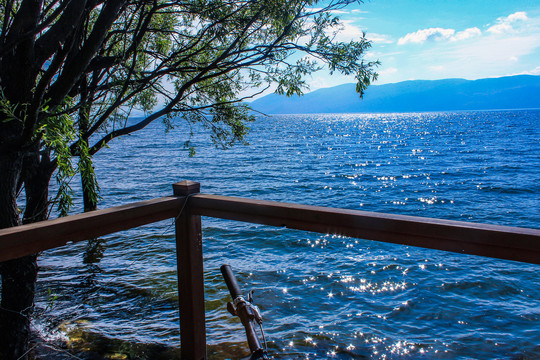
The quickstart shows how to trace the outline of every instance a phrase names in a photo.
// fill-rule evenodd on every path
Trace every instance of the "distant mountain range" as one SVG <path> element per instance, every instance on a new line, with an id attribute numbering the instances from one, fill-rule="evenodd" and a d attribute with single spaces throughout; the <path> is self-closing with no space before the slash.
<path id="1" fill-rule="evenodd" d="M 334 113 L 401 112 L 467 110 L 512 109 L 521 109 L 540 108 L 540 76 L 526 75 L 518 75 L 505 77 L 474 80 L 456 79 L 430 80 L 414 80 L 382 85 L 372 85 L 366 91 L 362 100 L 355 91 L 355 84 L 347 84 L 321 89 L 308 93 L 301 97 L 297 96 L 289 97 L 272 94 L 263 97 L 252 102 L 251 107 L 255 110 L 268 114 Z"/>

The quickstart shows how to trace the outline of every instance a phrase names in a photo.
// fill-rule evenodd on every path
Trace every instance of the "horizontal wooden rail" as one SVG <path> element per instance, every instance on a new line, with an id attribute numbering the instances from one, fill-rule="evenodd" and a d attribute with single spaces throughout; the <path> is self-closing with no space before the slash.
<path id="1" fill-rule="evenodd" d="M 75 242 L 93 238 L 159 221 L 177 216 L 185 201 L 185 197 L 170 196 L 144 201 L 121 206 L 108 208 L 46 221 L 4 229 L 0 229 L 0 262 L 32 254 L 49 249 L 65 245 L 70 242 Z"/>
<path id="2" fill-rule="evenodd" d="M 540 230 L 456 221 L 313 206 L 203 194 L 197 194 L 190 197 L 187 205 L 193 214 L 206 216 L 316 232 L 335 234 L 365 239 L 505 259 L 540 264 Z M 68 243 L 93 238 L 174 217 L 178 214 L 187 199 L 183 195 L 159 198 L 101 210 L 0 230 L 0 262 L 64 245 Z"/>
<path id="3" fill-rule="evenodd" d="M 540 264 L 540 230 L 417 217 L 303 205 L 213 195 L 197 194 L 189 199 L 188 205 L 193 213 L 206 216 L 262 224 L 323 233 L 336 234 L 365 239 L 477 255 Z"/>

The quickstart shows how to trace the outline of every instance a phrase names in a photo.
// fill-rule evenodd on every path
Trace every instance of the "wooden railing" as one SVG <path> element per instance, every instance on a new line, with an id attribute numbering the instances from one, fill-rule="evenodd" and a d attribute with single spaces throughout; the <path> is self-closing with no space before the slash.
<path id="1" fill-rule="evenodd" d="M 173 185 L 173 196 L 160 198 L 17 227 L 0 230 L 0 262 L 65 245 L 69 243 L 97 237 L 169 218 L 175 218 L 181 345 L 181 359 L 206 359 L 206 342 L 201 216 L 213 217 L 323 233 L 327 233 L 413 246 L 540 264 L 540 230 L 387 214 L 284 203 L 213 195 L 200 194 L 200 184 L 192 181 L 183 181 Z"/>

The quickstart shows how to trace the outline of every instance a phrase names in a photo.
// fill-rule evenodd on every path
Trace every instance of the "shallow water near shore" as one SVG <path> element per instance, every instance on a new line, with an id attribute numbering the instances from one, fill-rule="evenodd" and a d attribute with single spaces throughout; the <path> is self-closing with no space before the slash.
<path id="1" fill-rule="evenodd" d="M 191 159 L 183 148 L 185 127 L 180 126 L 167 134 L 158 125 L 114 142 L 94 158 L 103 198 L 101 208 L 173 194 L 171 184 L 184 179 L 198 181 L 205 193 L 418 216 L 523 227 L 540 228 L 540 110 L 439 113 L 290 115 L 257 118 L 248 137 L 249 146 L 239 146 L 223 151 L 212 147 L 202 129 L 194 135 L 197 155 Z M 277 359 L 540 359 L 540 268 L 535 265 L 243 223 L 203 218 L 207 328 L 210 359 L 240 358 L 247 355 L 242 326 L 225 310 L 229 296 L 218 268 L 224 263 L 231 264 L 245 290 L 255 289 L 254 297 L 263 314 L 270 355 Z M 90 350 L 109 358 L 153 359 L 178 357 L 179 340 L 174 229 L 170 220 L 111 235 L 91 243 L 85 242 L 45 252 L 39 259 L 40 268 L 35 326 L 44 337 L 68 339 L 77 351 Z M 75 212 L 82 208 L 78 197 Z"/>

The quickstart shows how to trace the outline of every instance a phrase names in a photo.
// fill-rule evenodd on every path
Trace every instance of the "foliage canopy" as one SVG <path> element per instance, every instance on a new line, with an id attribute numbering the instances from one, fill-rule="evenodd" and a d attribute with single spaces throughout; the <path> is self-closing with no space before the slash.
<path id="1" fill-rule="evenodd" d="M 216 144 L 225 147 L 243 139 L 251 114 L 243 100 L 274 86 L 277 93 L 289 95 L 300 94 L 306 89 L 305 78 L 326 64 L 330 70 L 354 75 L 359 83 L 357 89 L 360 94 L 376 76 L 374 70 L 375 62 L 362 62 L 362 55 L 371 45 L 364 37 L 346 44 L 335 40 L 340 20 L 332 13 L 353 2 L 349 0 L 328 1 L 321 4 L 314 0 L 286 1 L 282 0 L 244 1 L 198 0 L 173 1 L 159 0 L 78 0 L 2 0 L 0 4 L 0 21 L 2 28 L 0 35 L 0 78 L 2 122 L 17 122 L 3 138 L 1 149 L 25 148 L 38 142 L 40 151 L 54 154 L 53 163 L 57 163 L 65 150 L 59 141 L 69 144 L 71 154 L 85 156 L 79 143 L 88 142 L 87 155 L 92 155 L 114 138 L 139 130 L 161 117 L 171 127 L 181 118 L 190 124 L 199 122 L 209 129 Z M 126 119 L 135 108 L 144 111 L 145 117 L 137 123 L 128 125 Z M 63 136 L 50 136 L 60 130 Z"/>

